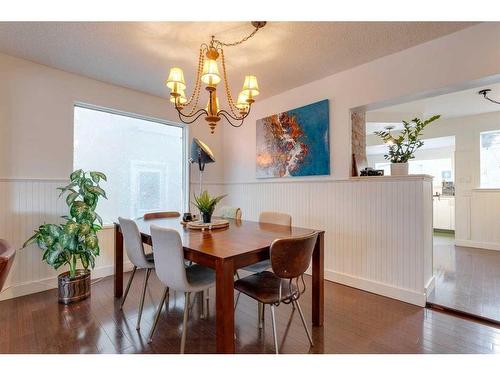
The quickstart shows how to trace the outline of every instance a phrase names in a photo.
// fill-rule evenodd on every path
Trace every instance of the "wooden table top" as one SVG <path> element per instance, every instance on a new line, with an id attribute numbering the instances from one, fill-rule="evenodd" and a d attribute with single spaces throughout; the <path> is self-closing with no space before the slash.
<path id="1" fill-rule="evenodd" d="M 249 221 L 229 219 L 230 224 L 228 228 L 205 231 L 190 229 L 185 228 L 180 222 L 179 218 L 165 218 L 148 220 L 138 219 L 136 222 L 143 237 L 150 237 L 150 226 L 153 225 L 174 229 L 180 233 L 184 248 L 218 258 L 229 258 L 244 254 L 261 251 L 269 247 L 273 240 L 283 237 L 296 236 L 309 234 L 315 231 L 320 233 L 323 232 L 305 228 L 293 227 Z"/>

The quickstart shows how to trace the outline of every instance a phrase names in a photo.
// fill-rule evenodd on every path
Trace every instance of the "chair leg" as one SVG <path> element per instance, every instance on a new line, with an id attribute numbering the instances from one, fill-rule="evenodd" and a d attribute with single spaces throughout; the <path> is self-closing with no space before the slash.
<path id="1" fill-rule="evenodd" d="M 143 308 L 146 290 L 148 281 L 151 271 L 152 270 L 148 268 L 146 271 L 144 281 L 143 289 L 140 302 L 139 309 L 138 319 L 137 321 L 136 330 L 140 330 L 140 320 L 141 322 Z"/>
<path id="2" fill-rule="evenodd" d="M 207 288 L 205 297 L 206 307 L 206 312 L 205 316 L 208 320 L 209 314 L 209 309 L 210 301 L 209 292 L 209 288 L 208 290 Z"/>
<path id="3" fill-rule="evenodd" d="M 312 338 L 308 328 L 304 317 L 299 303 L 297 299 L 296 301 L 293 302 L 293 303 L 297 308 L 305 330 L 309 341 L 311 346 L 314 346 Z"/>
<path id="4" fill-rule="evenodd" d="M 124 295 L 120 305 L 120 310 L 122 310 L 130 288 L 131 284 L 136 272 L 137 268 L 135 265 L 133 268 L 132 274 L 129 279 Z"/>
<path id="5" fill-rule="evenodd" d="M 235 311 L 238 304 L 241 292 L 238 292 L 234 305 L 234 309 Z M 240 278 L 238 271 L 236 270 L 234 274 L 235 275 L 237 280 L 241 279 Z"/>
<path id="6" fill-rule="evenodd" d="M 260 302 L 258 302 L 258 327 L 259 329 L 263 329 L 264 327 L 265 305 Z"/>
<path id="7" fill-rule="evenodd" d="M 204 309 L 205 305 L 204 300 L 205 300 L 204 291 L 202 291 L 198 293 L 198 304 L 200 312 L 200 319 L 205 319 L 205 313 Z"/>
<path id="8" fill-rule="evenodd" d="M 151 329 L 148 341 L 150 343 L 152 342 L 152 338 L 158 322 L 159 320 L 160 314 L 164 304 L 166 303 L 167 296 L 169 295 L 169 289 L 170 288 L 166 287 L 163 294 L 162 298 L 158 306 L 155 316 L 153 325 Z M 168 310 L 168 306 L 167 304 L 167 308 Z"/>
<path id="9" fill-rule="evenodd" d="M 183 323 L 181 340 L 181 344 L 180 353 L 184 354 L 185 349 L 185 345 L 187 330 L 187 325 L 189 313 L 189 310 L 190 292 L 185 292 L 185 303 L 184 310 Z"/>
<path id="10" fill-rule="evenodd" d="M 235 300 L 234 306 L 234 310 L 236 310 L 239 300 L 241 292 L 238 292 L 238 293 Z"/>
<path id="11" fill-rule="evenodd" d="M 273 335 L 275 349 L 275 353 L 278 354 L 279 354 L 278 344 L 276 328 L 275 315 L 275 306 L 271 304 L 270 306 L 271 308 L 272 323 Z"/>
<path id="12" fill-rule="evenodd" d="M 167 296 L 165 302 L 164 301 L 166 311 L 168 312 L 169 308 L 170 293 L 168 291 Z"/>

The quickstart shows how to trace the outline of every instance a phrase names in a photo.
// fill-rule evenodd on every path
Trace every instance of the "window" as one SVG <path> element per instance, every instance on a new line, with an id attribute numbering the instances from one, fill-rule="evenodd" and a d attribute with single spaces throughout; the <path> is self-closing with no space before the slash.
<path id="1" fill-rule="evenodd" d="M 116 220 L 118 216 L 136 218 L 153 211 L 184 211 L 187 197 L 185 193 L 186 185 L 185 178 L 186 174 L 185 143 L 186 136 L 184 127 L 154 120 L 79 105 L 74 107 L 74 168 L 78 169 L 103 171 L 109 179 L 103 185 L 109 200 L 103 199 L 99 202 L 98 211 L 106 224 Z"/>
<path id="2" fill-rule="evenodd" d="M 500 188 L 500 130 L 495 131 L 481 132 L 480 135 L 480 170 L 481 168 L 480 185 L 483 188 Z"/>

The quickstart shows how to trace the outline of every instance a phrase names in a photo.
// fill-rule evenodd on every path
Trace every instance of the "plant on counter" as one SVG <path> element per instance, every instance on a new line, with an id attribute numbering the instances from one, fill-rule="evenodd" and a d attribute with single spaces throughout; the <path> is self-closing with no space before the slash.
<path id="1" fill-rule="evenodd" d="M 418 118 L 414 118 L 410 122 L 402 120 L 403 128 L 399 136 L 395 137 L 388 131 L 378 131 L 373 134 L 378 136 L 388 145 L 389 149 L 388 153 L 384 155 L 384 159 L 391 161 L 391 175 L 408 175 L 408 160 L 415 158 L 414 154 L 424 143 L 420 138 L 425 127 L 436 120 L 440 118 L 440 115 L 435 115 L 423 121 Z"/>
<path id="2" fill-rule="evenodd" d="M 106 177 L 103 173 L 94 171 L 88 172 L 79 169 L 70 174 L 70 183 L 66 186 L 57 189 L 61 190 L 60 197 L 67 192 L 66 202 L 69 207 L 69 216 L 61 216 L 66 222 L 62 224 L 42 224 L 35 232 L 23 245 L 23 248 L 34 242 L 43 252 L 42 260 L 57 270 L 64 265 L 69 265 L 69 278 L 74 279 L 77 275 L 77 264 L 80 260 L 84 273 L 88 273 L 89 267 L 94 268 L 95 264 L 95 258 L 100 253 L 97 232 L 102 229 L 102 219 L 95 211 L 100 196 L 107 199 L 105 192 L 99 185 L 101 180 L 106 181 Z"/>
<path id="3" fill-rule="evenodd" d="M 211 197 L 205 189 L 199 196 L 194 195 L 194 200 L 193 204 L 197 207 L 202 215 L 204 223 L 211 223 L 211 217 L 215 209 L 215 206 L 227 195 L 223 195 L 215 197 Z"/>
<path id="4" fill-rule="evenodd" d="M 380 137 L 385 143 L 389 145 L 389 153 L 384 155 L 385 159 L 389 160 L 393 163 L 407 163 L 409 160 L 414 158 L 415 151 L 425 144 L 420 138 L 425 127 L 434 121 L 440 118 L 440 115 L 435 115 L 424 121 L 417 118 L 414 119 L 409 122 L 403 120 L 403 129 L 398 137 L 394 137 L 387 131 L 376 131 L 374 134 Z"/>

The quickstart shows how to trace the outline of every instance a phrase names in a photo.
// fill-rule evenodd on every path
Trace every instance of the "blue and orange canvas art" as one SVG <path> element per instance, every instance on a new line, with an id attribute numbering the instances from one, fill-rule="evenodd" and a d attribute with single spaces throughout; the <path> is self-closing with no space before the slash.
<path id="1" fill-rule="evenodd" d="M 328 99 L 305 106 L 280 113 L 258 120 L 256 126 L 256 177 L 260 178 L 330 175 L 329 126 L 329 104 Z"/>

